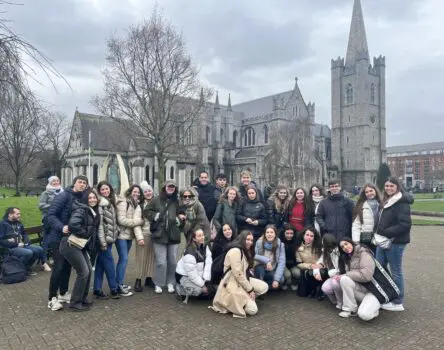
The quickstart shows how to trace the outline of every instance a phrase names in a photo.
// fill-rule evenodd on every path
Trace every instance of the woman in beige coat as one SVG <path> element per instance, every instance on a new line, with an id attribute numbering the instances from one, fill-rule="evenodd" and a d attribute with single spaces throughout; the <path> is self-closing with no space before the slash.
<path id="1" fill-rule="evenodd" d="M 211 308 L 215 311 L 221 313 L 226 313 L 231 312 L 234 317 L 244 318 L 248 315 L 254 315 L 259 311 L 255 301 L 256 296 L 264 294 L 268 291 L 268 285 L 263 281 L 249 276 L 249 268 L 254 264 L 253 235 L 250 231 L 242 231 L 233 243 L 226 256 L 224 262 L 224 276 L 220 283 Z"/>
<path id="2" fill-rule="evenodd" d="M 154 272 L 154 248 L 151 240 L 150 223 L 148 219 L 144 217 L 144 223 L 142 227 L 135 227 L 135 231 L 141 229 L 143 235 L 144 245 L 136 245 L 136 280 L 134 288 L 135 292 L 143 292 L 143 287 L 142 282 L 144 279 L 144 286 L 154 286 L 152 279 Z M 153 187 L 149 185 L 147 181 L 143 181 L 140 185 L 143 195 L 143 201 L 141 205 L 142 210 L 153 201 L 154 197 Z"/>
<path id="3" fill-rule="evenodd" d="M 120 232 L 115 244 L 116 246 L 119 258 L 116 268 L 116 277 L 118 288 L 121 292 L 129 292 L 130 287 L 123 284 L 128 260 L 128 255 L 132 245 L 132 241 L 135 237 L 138 245 L 142 246 L 145 244 L 142 232 L 142 226 L 144 222 L 142 218 L 141 197 L 142 191 L 138 185 L 132 185 L 125 193 L 125 197 L 119 197 L 117 200 L 117 220 L 120 227 Z"/>

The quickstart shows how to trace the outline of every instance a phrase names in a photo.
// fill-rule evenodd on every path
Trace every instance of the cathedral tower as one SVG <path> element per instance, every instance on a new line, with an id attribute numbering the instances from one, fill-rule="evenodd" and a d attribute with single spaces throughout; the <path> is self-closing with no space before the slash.
<path id="1" fill-rule="evenodd" d="M 332 92 L 332 163 L 338 168 L 343 187 L 347 189 L 355 185 L 361 186 L 367 182 L 375 182 L 378 169 L 380 164 L 385 161 L 386 155 L 385 84 L 385 57 L 381 56 L 373 58 L 373 64 L 371 64 L 368 49 L 362 9 L 360 0 L 354 0 L 353 10 L 346 57 L 331 60 Z"/>

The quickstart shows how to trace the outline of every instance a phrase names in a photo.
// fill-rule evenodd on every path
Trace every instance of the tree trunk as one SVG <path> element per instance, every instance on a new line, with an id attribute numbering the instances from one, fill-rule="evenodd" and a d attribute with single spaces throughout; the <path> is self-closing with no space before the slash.
<path id="1" fill-rule="evenodd" d="M 20 182 L 20 171 L 19 173 L 18 171 L 14 173 L 15 177 L 15 192 L 14 196 L 18 197 L 19 195 L 20 197 L 20 190 L 19 192 Z"/>

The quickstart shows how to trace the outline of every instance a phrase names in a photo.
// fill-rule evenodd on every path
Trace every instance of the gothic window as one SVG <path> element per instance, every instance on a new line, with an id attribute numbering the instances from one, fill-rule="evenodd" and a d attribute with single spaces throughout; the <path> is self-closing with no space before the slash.
<path id="1" fill-rule="evenodd" d="M 93 185 L 96 185 L 98 182 L 98 166 L 99 165 L 95 164 L 93 166 Z"/>
<path id="2" fill-rule="evenodd" d="M 268 132 L 269 134 L 268 126 L 266 125 L 264 125 L 264 143 L 267 144 L 268 144 L 269 140 L 269 136 Z"/>
<path id="3" fill-rule="evenodd" d="M 346 91 L 346 103 L 349 104 L 353 104 L 353 89 L 351 84 L 348 84 Z"/>
<path id="4" fill-rule="evenodd" d="M 235 130 L 233 133 L 233 146 L 236 147 L 238 132 Z"/>
<path id="5" fill-rule="evenodd" d="M 376 88 L 374 83 L 371 84 L 371 89 L 370 94 L 371 92 L 370 101 L 371 103 L 375 103 Z"/>
<path id="6" fill-rule="evenodd" d="M 145 179 L 149 184 L 150 182 L 150 172 L 149 174 L 150 169 L 149 165 L 146 165 L 145 168 Z"/>
<path id="7" fill-rule="evenodd" d="M 174 166 L 171 166 L 170 169 L 170 179 L 173 180 L 174 178 Z"/>
<path id="8" fill-rule="evenodd" d="M 178 125 L 176 128 L 176 143 L 178 143 L 179 145 L 180 141 L 180 128 Z"/>
<path id="9" fill-rule="evenodd" d="M 294 117 L 298 116 L 298 111 L 299 113 L 298 106 L 293 106 L 293 116 L 296 116 Z"/>
<path id="10" fill-rule="evenodd" d="M 192 133 L 191 129 L 190 129 L 186 131 L 186 144 L 191 145 L 193 141 L 192 138 Z"/>
<path id="11" fill-rule="evenodd" d="M 246 129 L 244 133 L 244 146 L 250 146 L 255 145 L 255 133 L 253 129 L 253 128 L 250 127 Z"/>
<path id="12" fill-rule="evenodd" d="M 210 128 L 208 125 L 206 128 L 206 141 L 208 145 L 210 141 Z"/>
<path id="13" fill-rule="evenodd" d="M 220 138 L 221 146 L 225 145 L 224 144 L 224 130 L 222 129 L 220 129 Z"/>

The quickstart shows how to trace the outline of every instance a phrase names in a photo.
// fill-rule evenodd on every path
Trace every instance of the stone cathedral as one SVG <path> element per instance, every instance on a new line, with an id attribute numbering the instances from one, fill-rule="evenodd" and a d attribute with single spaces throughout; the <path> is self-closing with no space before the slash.
<path id="1" fill-rule="evenodd" d="M 339 58 L 331 62 L 332 82 L 332 128 L 315 122 L 315 104 L 311 102 L 306 103 L 299 88 L 297 77 L 291 90 L 237 104 L 232 104 L 229 95 L 226 104 L 221 104 L 217 93 L 214 103 L 206 103 L 193 128 L 177 138 L 181 148 L 180 154 L 172 154 L 166 164 L 163 178 L 175 180 L 180 188 L 191 184 L 201 170 L 208 170 L 211 179 L 219 173 L 225 173 L 230 184 L 238 184 L 241 170 L 249 169 L 253 174 L 253 179 L 261 188 L 270 183 L 281 183 L 281 179 L 273 178 L 268 170 L 267 157 L 271 151 L 273 140 L 279 133 L 272 133 L 289 124 L 303 121 L 309 125 L 304 141 L 303 157 L 297 169 L 305 169 L 305 162 L 311 171 L 305 171 L 298 184 L 307 187 L 314 183 L 325 184 L 331 176 L 342 178 L 344 189 L 374 180 L 379 165 L 385 158 L 385 59 L 381 56 L 370 62 L 360 0 L 355 0 L 354 4 L 346 58 Z M 118 167 L 115 157 L 118 153 L 125 164 L 130 183 L 138 183 L 145 180 L 157 187 L 157 172 L 155 168 L 153 145 L 145 138 L 138 137 L 134 127 L 122 128 L 121 124 L 109 118 L 75 111 L 65 165 L 62 169 L 62 181 L 66 186 L 77 174 L 87 174 L 94 184 L 98 183 L 99 175 L 104 172 L 117 179 Z M 288 155 L 283 149 L 280 161 L 285 163 Z M 90 158 L 88 148 L 90 144 L 92 151 Z"/>

